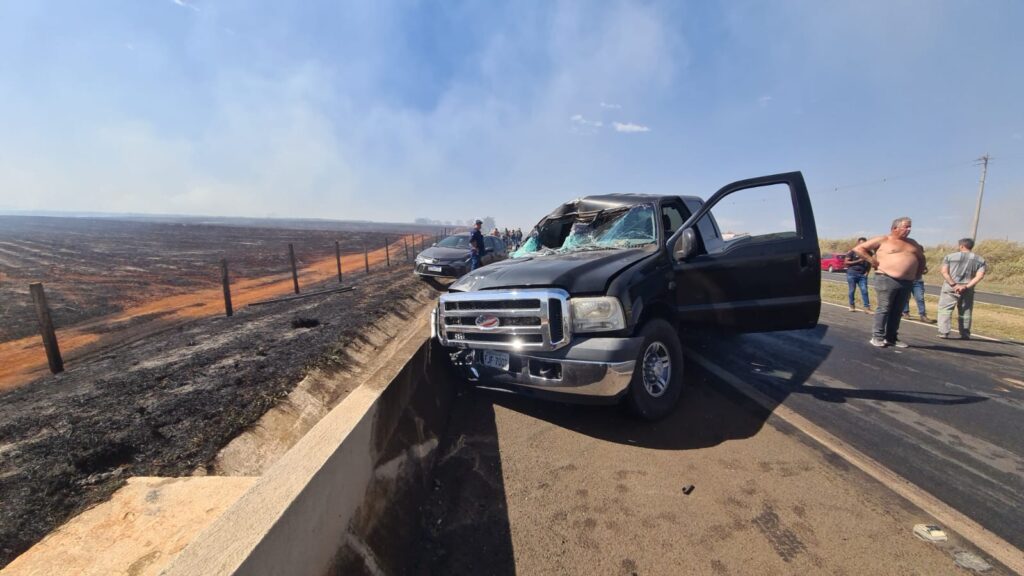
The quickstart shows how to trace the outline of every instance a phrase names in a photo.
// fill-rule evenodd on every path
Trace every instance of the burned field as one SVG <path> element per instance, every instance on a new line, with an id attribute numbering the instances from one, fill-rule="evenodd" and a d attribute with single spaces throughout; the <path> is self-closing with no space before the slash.
<path id="1" fill-rule="evenodd" d="M 345 254 L 361 254 L 365 244 L 371 251 L 383 247 L 386 231 L 297 229 L 205 224 L 197 221 L 163 222 L 86 218 L 0 216 L 0 327 L 0 342 L 39 334 L 28 284 L 43 281 L 55 325 L 58 329 L 124 310 L 128 307 L 160 297 L 193 292 L 197 289 L 220 286 L 220 258 L 228 259 L 232 279 L 248 279 L 289 274 L 288 243 L 293 244 L 299 267 L 314 260 L 334 257 L 336 240 Z"/>
<path id="2" fill-rule="evenodd" d="M 181 324 L 166 332 L 116 348 L 54 376 L 48 376 L 0 395 L 0 550 L 0 568 L 76 513 L 110 496 L 129 476 L 180 476 L 203 472 L 224 446 L 288 394 L 313 367 L 321 371 L 341 370 L 355 361 L 345 350 L 362 338 L 367 328 L 385 317 L 411 321 L 413 313 L 435 296 L 434 290 L 403 266 L 353 278 L 354 291 L 242 309 L 233 317 L 210 317 Z"/>
<path id="3" fill-rule="evenodd" d="M 364 334 L 375 325 L 407 321 L 437 294 L 431 284 L 418 281 L 405 261 L 400 231 L 296 229 L 94 219 L 0 217 L 0 371 L 7 370 L 8 384 L 0 389 L 0 568 L 79 511 L 107 498 L 130 476 L 178 476 L 206 473 L 219 451 L 282 399 L 313 369 L 324 374 L 359 372 L 359 361 L 349 350 L 371 345 Z M 54 376 L 32 365 L 42 350 L 28 283 L 43 281 L 64 355 L 66 371 Z M 294 244 L 302 293 L 337 288 L 335 241 L 340 241 L 346 285 L 355 289 L 259 306 L 248 306 L 257 300 L 290 295 L 292 283 L 287 245 Z M 229 260 L 233 291 L 237 290 L 234 317 L 224 317 L 219 261 L 223 256 Z M 391 240 L 392 267 L 385 266 L 384 238 Z M 364 272 L 364 243 L 369 249 L 370 274 Z M 26 368 L 17 372 L 10 367 L 21 362 Z"/>

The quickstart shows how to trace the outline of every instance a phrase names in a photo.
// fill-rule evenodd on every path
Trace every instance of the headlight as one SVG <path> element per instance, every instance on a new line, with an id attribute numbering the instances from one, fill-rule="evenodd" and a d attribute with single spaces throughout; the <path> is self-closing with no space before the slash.
<path id="1" fill-rule="evenodd" d="M 423 264 L 432 263 L 434 259 L 427 257 L 421 256 L 417 256 L 414 261 L 418 264 Z"/>
<path id="2" fill-rule="evenodd" d="M 577 333 L 586 332 L 594 332 L 620 330 L 625 327 L 624 314 L 620 303 L 616 297 L 587 297 L 585 298 L 574 298 L 570 300 L 572 311 L 573 331 Z"/>

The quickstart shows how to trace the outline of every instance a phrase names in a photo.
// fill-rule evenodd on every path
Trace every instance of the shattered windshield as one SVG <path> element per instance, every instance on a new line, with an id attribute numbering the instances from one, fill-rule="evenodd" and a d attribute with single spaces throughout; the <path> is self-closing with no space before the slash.
<path id="1" fill-rule="evenodd" d="M 439 247 L 452 248 L 463 248 L 468 250 L 470 246 L 469 241 L 469 236 L 461 235 L 459 236 L 450 236 L 443 239 L 435 245 Z"/>
<path id="2" fill-rule="evenodd" d="M 513 258 L 531 255 L 562 253 L 584 250 L 632 248 L 656 243 L 655 212 L 653 204 L 642 204 L 634 206 L 603 210 L 598 212 L 572 214 L 542 222 L 539 227 L 534 229 L 521 248 L 513 254 Z"/>

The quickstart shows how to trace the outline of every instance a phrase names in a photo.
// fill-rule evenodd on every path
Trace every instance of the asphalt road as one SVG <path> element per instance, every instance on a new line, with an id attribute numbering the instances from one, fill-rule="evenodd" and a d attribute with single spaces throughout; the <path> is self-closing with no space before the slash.
<path id="1" fill-rule="evenodd" d="M 913 524 L 935 520 L 827 448 L 772 415 L 781 404 L 854 447 L 1016 547 L 1024 547 L 1024 369 L 1024 346 L 984 340 L 938 341 L 932 325 L 905 322 L 900 338 L 913 347 L 876 349 L 868 344 L 871 316 L 825 304 L 818 329 L 727 337 L 703 336 L 686 342 L 694 354 L 775 399 L 771 412 L 752 404 L 721 377 L 690 360 L 687 387 L 678 410 L 659 424 L 633 421 L 614 408 L 566 405 L 480 390 L 468 390 L 456 400 L 447 435 L 440 445 L 433 498 L 423 511 L 429 531 L 420 558 L 420 568 L 436 573 L 684 573 L 964 573 L 952 561 L 957 551 L 978 551 L 955 532 L 944 546 L 925 545 L 908 533 Z M 680 490 L 691 483 L 696 489 L 688 496 Z M 997 564 L 992 573 L 1008 573 Z"/>
<path id="2" fill-rule="evenodd" d="M 904 321 L 899 335 L 911 348 L 875 348 L 868 344 L 872 316 L 824 304 L 819 326 L 816 330 L 745 335 L 726 341 L 709 340 L 698 344 L 700 354 L 858 449 L 1020 549 L 1024 547 L 1024 397 L 1024 345 L 982 339 L 962 340 L 938 340 L 934 326 Z"/>
<path id="3" fill-rule="evenodd" d="M 1006 295 L 975 291 L 975 301 L 979 302 L 995 304 L 1017 308 L 1024 308 L 1024 297 Z M 847 282 L 845 272 L 836 272 L 830 273 L 822 270 L 821 275 L 823 281 L 840 283 L 846 286 Z M 925 292 L 928 294 L 938 296 L 940 287 L 938 286 L 925 283 Z M 873 283 L 873 275 L 869 277 L 869 286 Z"/>

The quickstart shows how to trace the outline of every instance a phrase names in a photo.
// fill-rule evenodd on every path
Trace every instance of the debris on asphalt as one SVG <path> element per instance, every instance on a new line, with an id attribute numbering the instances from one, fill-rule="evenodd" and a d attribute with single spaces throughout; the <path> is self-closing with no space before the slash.
<path id="1" fill-rule="evenodd" d="M 964 551 L 954 553 L 954 558 L 957 565 L 966 569 L 978 572 L 984 572 L 989 570 L 993 567 L 982 558 L 972 553 Z"/>
<path id="2" fill-rule="evenodd" d="M 927 524 L 916 524 L 913 529 L 913 533 L 920 539 L 930 542 L 944 542 L 948 540 L 947 536 L 940 526 Z"/>

